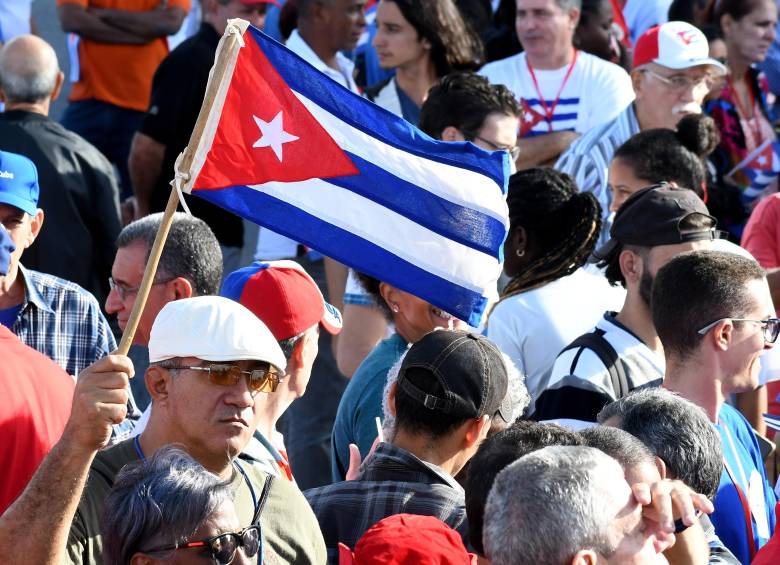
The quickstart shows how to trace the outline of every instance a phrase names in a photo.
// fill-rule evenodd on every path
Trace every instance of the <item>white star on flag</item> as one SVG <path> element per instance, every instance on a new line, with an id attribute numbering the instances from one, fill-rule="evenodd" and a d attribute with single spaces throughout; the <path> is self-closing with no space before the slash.
<path id="1" fill-rule="evenodd" d="M 766 156 L 762 155 L 761 155 L 758 160 L 758 164 L 762 166 L 764 166 L 768 163 L 767 162 Z"/>
<path id="2" fill-rule="evenodd" d="M 286 143 L 298 140 L 300 138 L 283 130 L 283 112 L 279 111 L 275 117 L 269 122 L 267 122 L 253 115 L 253 117 L 261 133 L 261 137 L 253 144 L 253 148 L 271 147 L 279 161 L 283 162 L 282 146 Z"/>

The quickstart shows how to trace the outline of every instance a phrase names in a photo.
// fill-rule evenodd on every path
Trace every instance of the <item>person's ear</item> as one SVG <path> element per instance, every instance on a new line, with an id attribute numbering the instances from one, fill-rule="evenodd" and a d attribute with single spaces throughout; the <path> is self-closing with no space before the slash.
<path id="1" fill-rule="evenodd" d="M 31 216 L 30 225 L 30 234 L 27 239 L 25 243 L 25 248 L 30 247 L 37 237 L 42 227 L 44 219 L 44 213 L 42 209 L 37 209 L 37 213 L 33 216 Z"/>
<path id="2" fill-rule="evenodd" d="M 165 405 L 169 397 L 171 384 L 173 375 L 169 370 L 155 365 L 152 365 L 147 368 L 144 377 L 145 384 L 153 402 L 160 406 Z"/>
<path id="3" fill-rule="evenodd" d="M 633 70 L 630 74 L 633 90 L 634 90 L 636 99 L 641 99 L 643 94 L 645 77 L 645 73 L 641 70 Z"/>
<path id="4" fill-rule="evenodd" d="M 728 37 L 731 32 L 735 22 L 734 18 L 729 14 L 723 14 L 720 19 L 720 27 L 723 33 L 723 37 Z"/>
<path id="5" fill-rule="evenodd" d="M 397 381 L 391 384 L 388 393 L 388 409 L 391 415 L 395 418 L 396 416 L 396 402 L 395 404 L 396 397 L 397 385 Z"/>
<path id="6" fill-rule="evenodd" d="M 715 348 L 721 351 L 727 351 L 733 338 L 734 324 L 729 318 L 718 323 L 709 333 L 711 333 Z"/>
<path id="7" fill-rule="evenodd" d="M 581 10 L 577 8 L 571 8 L 569 11 L 569 24 L 571 30 L 576 30 L 580 19 Z"/>
<path id="8" fill-rule="evenodd" d="M 621 272 L 627 283 L 631 283 L 638 284 L 641 279 L 643 271 L 645 267 L 644 262 L 641 256 L 633 251 L 624 249 L 620 251 L 619 258 L 619 263 Z"/>
<path id="9" fill-rule="evenodd" d="M 514 249 L 521 254 L 517 257 L 520 257 L 526 253 L 529 243 L 528 235 L 525 229 L 521 226 L 517 226 L 511 233 L 510 236 L 512 239 L 513 249 Z"/>
<path id="10" fill-rule="evenodd" d="M 393 313 L 398 313 L 400 307 L 399 302 L 400 297 L 398 289 L 391 285 L 384 282 L 380 282 L 379 287 L 379 292 L 381 296 L 385 301 L 387 305 Z"/>
<path id="11" fill-rule="evenodd" d="M 668 478 L 668 472 L 667 467 L 664 461 L 660 457 L 656 456 L 655 458 L 655 465 L 662 479 Z"/>
<path id="12" fill-rule="evenodd" d="M 158 561 L 142 553 L 135 553 L 131 558 L 128 565 L 154 565 Z"/>
<path id="13" fill-rule="evenodd" d="M 430 51 L 433 47 L 429 40 L 428 39 L 423 37 L 420 41 L 420 45 L 421 45 L 423 49 L 428 50 Z"/>
<path id="14" fill-rule="evenodd" d="M 50 101 L 55 101 L 59 97 L 64 81 L 64 73 L 59 70 L 55 81 L 55 85 L 50 95 Z"/>
<path id="15" fill-rule="evenodd" d="M 484 415 L 477 419 L 472 419 L 467 422 L 464 438 L 465 447 L 471 447 L 480 442 L 485 438 L 490 427 L 491 417 L 487 415 Z"/>
<path id="16" fill-rule="evenodd" d="M 442 141 L 454 142 L 455 141 L 464 141 L 467 139 L 465 137 L 459 129 L 453 126 L 446 126 L 442 132 L 440 137 Z"/>
<path id="17" fill-rule="evenodd" d="M 192 283 L 187 279 L 183 277 L 178 277 L 170 281 L 170 290 L 173 300 L 177 300 L 187 298 L 192 298 L 194 291 Z"/>
<path id="18" fill-rule="evenodd" d="M 595 565 L 598 561 L 598 556 L 594 550 L 591 549 L 583 550 L 578 551 L 572 559 L 571 565 Z"/>

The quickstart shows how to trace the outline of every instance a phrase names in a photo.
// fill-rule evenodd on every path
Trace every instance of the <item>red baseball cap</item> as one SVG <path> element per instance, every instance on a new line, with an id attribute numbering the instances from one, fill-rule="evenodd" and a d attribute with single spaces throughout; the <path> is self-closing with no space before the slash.
<path id="1" fill-rule="evenodd" d="M 397 514 L 384 519 L 370 528 L 356 544 L 354 552 L 350 551 L 345 545 L 339 543 L 339 565 L 471 565 L 477 563 L 476 555 L 468 553 L 460 536 L 457 532 L 435 517 L 406 514 Z"/>
<path id="2" fill-rule="evenodd" d="M 342 326 L 341 314 L 335 307 L 327 303 L 315 282 L 302 266 L 293 261 L 283 260 L 266 262 L 257 261 L 228 275 L 223 284 L 220 294 L 240 303 L 250 310 L 267 326 L 278 342 L 299 335 L 318 322 L 330 334 L 338 334 Z"/>
<path id="3" fill-rule="evenodd" d="M 637 41 L 634 51 L 632 68 L 637 68 L 652 62 L 671 69 L 679 70 L 701 65 L 709 65 L 717 69 L 721 74 L 725 74 L 726 70 L 725 65 L 714 59 L 709 57 L 709 47 L 707 39 L 699 29 L 687 22 L 671 21 L 654 27 L 645 32 Z"/>

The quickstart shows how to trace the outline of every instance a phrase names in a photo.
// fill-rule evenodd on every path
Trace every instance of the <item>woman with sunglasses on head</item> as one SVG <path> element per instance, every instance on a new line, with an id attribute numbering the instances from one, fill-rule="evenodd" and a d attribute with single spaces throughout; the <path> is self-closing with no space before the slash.
<path id="1" fill-rule="evenodd" d="M 722 138 L 720 145 L 711 158 L 717 170 L 719 183 L 733 182 L 741 188 L 743 204 L 748 212 L 761 195 L 746 191 L 751 182 L 744 174 L 737 173 L 732 180 L 726 179 L 734 168 L 752 152 L 766 142 L 776 140 L 776 135 L 772 125 L 773 117 L 767 102 L 768 85 L 754 65 L 763 61 L 775 38 L 778 10 L 775 0 L 717 0 L 712 8 L 714 22 L 720 26 L 727 48 L 727 64 L 729 72 L 719 98 L 708 101 L 705 111 L 714 118 L 719 128 Z M 743 221 L 727 228 L 738 238 L 741 234 Z M 778 184 L 774 181 L 768 188 L 767 192 L 775 192 Z"/>
<path id="2" fill-rule="evenodd" d="M 160 449 L 144 463 L 125 467 L 119 474 L 106 502 L 102 533 L 104 541 L 102 562 L 106 565 L 149 565 L 163 563 L 180 565 L 209 563 L 215 565 L 247 565 L 258 562 L 257 555 L 262 552 L 262 538 L 260 527 L 240 524 L 233 501 L 233 478 L 224 481 L 210 473 L 184 451 L 176 446 L 167 446 Z"/>
<path id="3" fill-rule="evenodd" d="M 420 109 L 430 88 L 444 76 L 455 70 L 475 70 L 482 64 L 483 48 L 479 38 L 464 20 L 453 0 L 381 0 L 376 12 L 377 29 L 372 44 L 378 55 L 380 66 L 385 69 L 395 69 L 395 76 L 366 90 L 366 96 L 380 106 L 405 119 L 414 125 L 418 125 Z"/>

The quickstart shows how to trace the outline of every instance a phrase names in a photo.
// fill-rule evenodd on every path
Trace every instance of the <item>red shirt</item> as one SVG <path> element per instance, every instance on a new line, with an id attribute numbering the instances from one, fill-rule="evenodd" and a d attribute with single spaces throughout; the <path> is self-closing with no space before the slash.
<path id="1" fill-rule="evenodd" d="M 42 460 L 59 439 L 69 417 L 75 384 L 73 378 L 47 357 L 22 343 L 17 336 L 0 324 L 0 423 L 0 515 L 14 501 L 26 486 Z"/>

